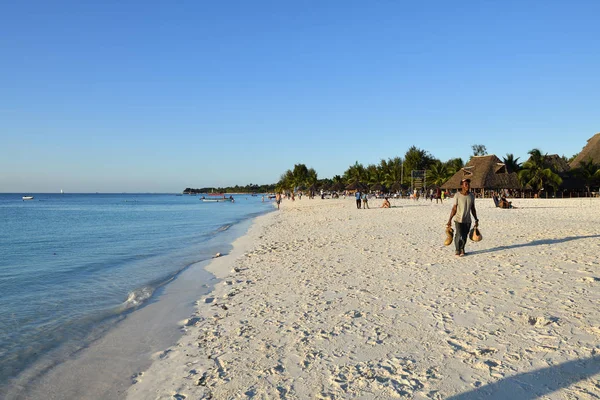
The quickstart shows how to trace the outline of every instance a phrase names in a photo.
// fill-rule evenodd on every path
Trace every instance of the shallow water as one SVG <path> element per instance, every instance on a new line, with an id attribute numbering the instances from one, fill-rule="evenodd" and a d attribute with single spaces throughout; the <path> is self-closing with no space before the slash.
<path id="1" fill-rule="evenodd" d="M 227 233 L 231 226 L 273 209 L 269 203 L 261 201 L 261 197 L 236 196 L 236 203 L 203 203 L 195 196 L 140 194 L 36 194 L 33 201 L 22 201 L 20 194 L 0 194 L 0 255 L 0 386 L 61 345 L 84 340 L 104 323 L 115 320 L 125 313 L 142 305 L 150 299 L 157 289 L 174 278 L 181 270 L 194 263 L 211 258 L 215 248 L 234 239 Z"/>

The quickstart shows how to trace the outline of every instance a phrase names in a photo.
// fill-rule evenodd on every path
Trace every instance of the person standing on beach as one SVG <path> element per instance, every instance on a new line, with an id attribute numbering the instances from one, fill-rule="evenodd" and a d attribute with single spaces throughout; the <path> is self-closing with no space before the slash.
<path id="1" fill-rule="evenodd" d="M 359 209 L 361 209 L 361 192 L 358 190 L 357 190 L 355 195 L 357 207 Z"/>
<path id="2" fill-rule="evenodd" d="M 470 228 L 471 224 L 471 214 L 473 215 L 475 222 L 475 227 L 478 227 L 478 220 L 475 205 L 475 197 L 470 191 L 470 179 L 461 179 L 461 190 L 455 194 L 455 203 L 453 207 L 447 225 L 450 228 L 453 217 L 454 217 L 455 227 L 455 236 L 454 240 L 455 244 L 455 254 L 461 257 L 465 255 L 465 246 Z"/>
<path id="3" fill-rule="evenodd" d="M 369 208 L 368 204 L 368 200 L 367 193 L 363 193 L 362 196 L 363 209 L 367 209 Z"/>
<path id="4" fill-rule="evenodd" d="M 277 207 L 278 209 L 280 208 L 281 198 L 281 193 L 277 193 L 275 198 L 276 198 Z"/>
<path id="5" fill-rule="evenodd" d="M 439 200 L 443 205 L 442 193 L 441 189 L 438 187 L 436 190 L 436 203 L 437 205 Z"/>

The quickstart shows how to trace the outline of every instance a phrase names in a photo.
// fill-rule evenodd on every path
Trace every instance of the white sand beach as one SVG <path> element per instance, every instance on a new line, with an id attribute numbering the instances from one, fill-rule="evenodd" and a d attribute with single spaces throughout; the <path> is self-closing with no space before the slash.
<path id="1" fill-rule="evenodd" d="M 208 269 L 224 280 L 211 295 L 199 299 L 196 313 L 181 325 L 185 332 L 178 344 L 159 353 L 149 369 L 141 372 L 127 393 L 128 399 L 250 399 L 388 399 L 392 398 L 437 399 L 533 399 L 600 399 L 600 199 L 516 199 L 512 203 L 520 208 L 508 210 L 495 208 L 491 199 L 476 200 L 483 241 L 467 243 L 465 258 L 454 257 L 454 246 L 444 246 L 444 230 L 452 204 L 450 199 L 440 205 L 429 201 L 393 200 L 391 209 L 377 209 L 382 200 L 370 200 L 370 210 L 357 210 L 353 199 L 283 201 L 280 211 L 259 217 L 248 233 L 234 244 L 234 251 L 213 261 Z"/>

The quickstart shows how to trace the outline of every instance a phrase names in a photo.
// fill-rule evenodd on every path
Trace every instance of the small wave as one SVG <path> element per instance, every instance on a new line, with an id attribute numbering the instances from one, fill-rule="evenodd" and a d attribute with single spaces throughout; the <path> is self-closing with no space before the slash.
<path id="1" fill-rule="evenodd" d="M 135 307 L 137 307 L 152 296 L 154 289 L 148 286 L 146 286 L 135 290 L 129 293 L 127 298 L 124 303 L 120 307 L 122 311 Z"/>
<path id="2" fill-rule="evenodd" d="M 224 225 L 218 228 L 217 231 L 222 232 L 227 230 L 233 225 L 231 224 L 226 224 L 228 225 Z"/>

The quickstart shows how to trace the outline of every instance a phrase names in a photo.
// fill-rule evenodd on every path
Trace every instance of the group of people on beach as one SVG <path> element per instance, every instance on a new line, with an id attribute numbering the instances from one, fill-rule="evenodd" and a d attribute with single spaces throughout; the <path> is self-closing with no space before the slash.
<path id="1" fill-rule="evenodd" d="M 429 199 L 431 202 L 435 199 L 437 205 L 439 201 L 439 203 L 443 204 L 443 200 L 445 199 L 447 195 L 446 191 L 438 187 L 435 191 L 432 187 L 427 193 L 426 189 L 420 189 L 422 190 L 414 189 L 410 195 L 410 199 L 416 201 L 420 199 L 420 198 L 424 198 L 425 200 Z"/>
<path id="2" fill-rule="evenodd" d="M 465 255 L 465 247 L 471 227 L 472 221 L 471 215 L 473 216 L 474 222 L 474 227 L 477 228 L 479 222 L 475 205 L 475 196 L 470 190 L 471 179 L 466 178 L 461 180 L 461 190 L 454 195 L 454 202 L 447 225 L 449 229 L 454 221 L 455 233 L 454 239 L 455 245 L 455 255 L 461 257 Z M 355 196 L 357 209 L 369 209 L 368 198 L 367 194 L 357 190 Z M 431 201 L 434 199 L 442 201 L 446 194 L 438 189 L 436 193 L 431 192 Z M 390 199 L 386 196 L 380 208 L 391 208 Z M 277 193 L 275 197 L 278 210 L 282 199 L 281 193 Z M 507 202 L 508 206 L 505 208 L 509 208 L 513 206 L 503 197 L 498 204 L 504 204 L 501 202 Z"/>
<path id="3" fill-rule="evenodd" d="M 357 209 L 361 209 L 361 203 L 363 209 L 368 209 L 370 208 L 368 202 L 368 197 L 367 193 L 363 193 L 359 190 L 357 190 L 355 194 Z"/>

